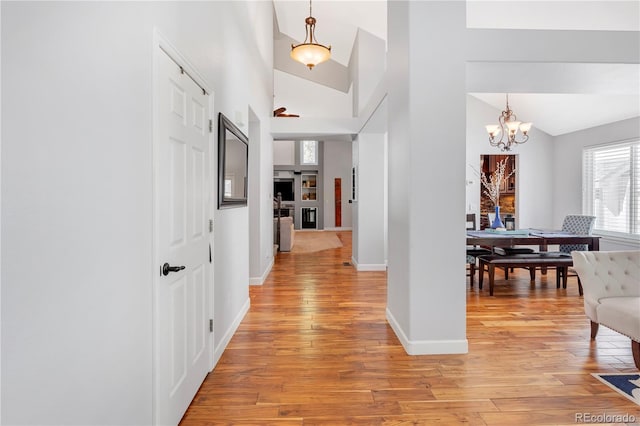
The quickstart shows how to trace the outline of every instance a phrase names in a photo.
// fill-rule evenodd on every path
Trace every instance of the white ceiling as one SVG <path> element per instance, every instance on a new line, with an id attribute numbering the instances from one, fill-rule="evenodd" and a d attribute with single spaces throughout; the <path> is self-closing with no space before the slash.
<path id="1" fill-rule="evenodd" d="M 387 7 L 386 0 L 312 0 L 312 14 L 316 19 L 316 26 L 315 35 L 319 43 L 332 46 L 332 59 L 343 65 L 348 65 L 352 49 L 358 28 L 365 30 L 384 40 L 387 40 Z M 309 1 L 293 0 L 274 0 L 274 6 L 280 32 L 300 42 L 304 42 L 305 32 L 305 19 L 309 14 Z"/>
<path id="2" fill-rule="evenodd" d="M 525 0 L 493 1 L 467 0 L 467 27 L 474 28 L 588 30 L 615 31 L 640 31 L 640 0 L 561 1 Z M 630 90 L 614 93 L 598 90 L 593 93 L 526 93 L 510 94 L 510 105 L 521 120 L 533 122 L 535 127 L 554 136 L 629 118 L 640 116 L 640 93 L 635 84 Z M 386 0 L 353 0 L 349 1 L 313 0 L 313 16 L 317 19 L 316 35 L 320 43 L 332 45 L 332 59 L 344 65 L 348 64 L 357 29 L 362 28 L 386 41 Z M 280 31 L 301 42 L 304 37 L 304 19 L 309 15 L 309 2 L 297 0 L 273 0 Z M 471 93 L 477 98 L 501 111 L 505 106 L 505 93 Z"/>
<path id="3" fill-rule="evenodd" d="M 496 1 L 476 0 L 467 0 L 467 28 L 474 28 L 557 30 L 595 30 L 618 31 L 640 31 L 640 2 L 636 0 L 554 0 L 550 1 L 540 0 L 500 0 Z"/>
<path id="4" fill-rule="evenodd" d="M 533 126 L 551 135 L 555 136 L 630 118 L 640 116 L 640 96 L 634 95 L 568 94 L 548 94 L 544 93 L 524 94 L 509 94 L 509 104 L 519 121 L 528 122 L 533 122 Z M 474 93 L 473 96 L 501 111 L 505 109 L 505 95 L 493 93 Z M 488 124 L 497 124 L 499 112 L 495 118 L 495 123 L 485 123 Z"/>

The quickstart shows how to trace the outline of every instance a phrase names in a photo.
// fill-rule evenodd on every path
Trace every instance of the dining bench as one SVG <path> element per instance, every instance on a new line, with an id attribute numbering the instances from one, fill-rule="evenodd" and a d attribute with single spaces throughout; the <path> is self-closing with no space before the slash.
<path id="1" fill-rule="evenodd" d="M 539 252 L 527 254 L 499 255 L 495 254 L 479 256 L 479 289 L 483 288 L 484 271 L 487 270 L 489 278 L 489 295 L 493 295 L 495 271 L 495 267 L 504 268 L 525 268 L 529 269 L 531 281 L 535 281 L 535 268 L 556 267 L 556 287 L 560 288 L 561 278 L 563 288 L 566 288 L 567 280 L 567 269 L 574 264 L 571 256 L 564 253 L 552 252 Z M 583 290 L 580 282 L 578 280 L 579 294 L 583 295 Z"/>

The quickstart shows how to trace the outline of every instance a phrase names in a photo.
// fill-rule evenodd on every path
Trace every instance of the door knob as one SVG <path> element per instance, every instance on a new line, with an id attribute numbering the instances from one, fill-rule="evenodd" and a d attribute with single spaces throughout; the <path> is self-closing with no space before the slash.
<path id="1" fill-rule="evenodd" d="M 166 276 L 171 272 L 177 272 L 185 269 L 185 266 L 170 266 L 169 263 L 165 263 L 162 267 L 162 273 L 165 277 Z"/>

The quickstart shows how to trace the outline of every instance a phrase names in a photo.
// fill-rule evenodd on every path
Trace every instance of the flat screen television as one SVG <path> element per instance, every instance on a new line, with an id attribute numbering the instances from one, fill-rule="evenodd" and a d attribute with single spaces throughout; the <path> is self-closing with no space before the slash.
<path id="1" fill-rule="evenodd" d="M 280 193 L 282 194 L 282 201 L 294 201 L 294 183 L 293 179 L 281 179 L 279 180 L 274 180 L 274 198 L 277 198 L 277 194 Z"/>

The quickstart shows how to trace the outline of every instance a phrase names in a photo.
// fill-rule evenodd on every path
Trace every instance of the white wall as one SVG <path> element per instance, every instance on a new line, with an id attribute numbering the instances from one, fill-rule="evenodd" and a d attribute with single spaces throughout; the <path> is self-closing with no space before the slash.
<path id="1" fill-rule="evenodd" d="M 554 143 L 553 137 L 533 127 L 531 131 L 529 140 L 524 144 L 514 146 L 509 153 L 517 156 L 517 186 L 516 227 L 521 228 L 549 228 L 553 226 L 552 215 L 552 209 L 554 181 L 553 156 Z M 496 123 L 501 112 L 472 96 L 467 95 L 466 164 L 466 180 L 474 183 L 466 185 L 466 210 L 479 216 L 480 196 L 481 188 L 480 179 L 474 170 L 480 171 L 480 156 L 484 154 L 504 154 L 499 148 L 490 146 L 485 125 Z M 517 111 L 517 105 L 510 106 Z"/>
<path id="2" fill-rule="evenodd" d="M 249 242 L 250 254 L 250 284 L 262 284 L 270 271 L 274 261 L 272 239 L 265 231 L 272 230 L 274 224 L 271 220 L 273 203 L 272 198 L 273 187 L 272 183 L 273 179 L 272 155 L 273 149 L 269 149 L 273 144 L 272 138 L 262 131 L 264 125 L 268 126 L 268 122 L 264 124 L 250 107 L 249 114 L 249 138 L 250 150 L 249 154 L 250 168 L 254 173 L 249 175 L 249 226 L 250 238 Z"/>
<path id="3" fill-rule="evenodd" d="M 410 237 L 409 208 L 396 208 L 392 206 L 406 206 L 410 204 L 411 171 L 409 167 L 412 151 L 403 141 L 408 141 L 410 132 L 409 104 L 410 86 L 406 80 L 409 70 L 409 45 L 410 35 L 406 28 L 409 17 L 409 8 L 406 2 L 390 2 L 388 13 L 388 66 L 387 77 L 389 89 L 387 99 L 388 107 L 388 262 L 387 310 L 401 329 L 408 329 L 411 322 L 409 304 L 407 297 L 411 290 L 409 267 Z M 354 212 L 354 222 L 357 216 Z"/>
<path id="4" fill-rule="evenodd" d="M 353 233 L 356 237 L 356 241 L 353 245 L 358 247 L 353 252 L 352 261 L 359 271 L 386 270 L 385 247 L 385 220 L 384 191 L 385 185 L 384 164 L 386 160 L 384 153 L 385 133 L 360 133 L 357 137 L 358 152 L 357 163 L 357 184 L 358 198 L 356 202 L 358 214 L 357 219 L 354 223 Z"/>
<path id="5" fill-rule="evenodd" d="M 553 189 L 553 226 L 557 228 L 561 226 L 564 217 L 568 214 L 582 214 L 582 154 L 584 148 L 605 143 L 627 140 L 640 137 L 640 118 L 634 118 L 613 123 L 555 137 L 553 155 L 553 166 L 555 175 L 562 178 L 556 179 Z M 600 244 L 600 250 L 621 250 L 638 249 L 637 245 L 616 241 L 610 238 L 602 238 Z"/>
<path id="6" fill-rule="evenodd" d="M 151 415 L 151 340 L 152 226 L 151 77 L 152 28 L 148 19 L 134 17 L 131 6 L 96 4 L 2 4 L 2 25 L 3 108 L 2 267 L 2 424 L 148 423 Z"/>
<path id="7" fill-rule="evenodd" d="M 352 80 L 353 90 L 353 115 L 358 116 L 362 115 L 364 109 L 374 93 L 378 85 L 384 76 L 386 69 L 386 41 L 366 31 L 359 29 L 355 40 L 350 63 L 350 72 Z"/>
<path id="8" fill-rule="evenodd" d="M 388 182 L 387 167 L 388 162 L 387 141 L 388 103 L 385 97 L 368 119 L 354 142 L 353 161 L 357 166 L 357 200 L 354 204 L 353 235 L 353 262 L 358 270 L 386 270 L 387 260 L 387 222 L 388 218 L 387 203 L 387 186 Z"/>
<path id="9" fill-rule="evenodd" d="M 274 140 L 273 143 L 274 147 L 273 152 L 273 165 L 296 165 L 295 150 L 295 141 L 291 140 Z"/>
<path id="10" fill-rule="evenodd" d="M 352 101 L 351 90 L 347 93 L 280 71 L 274 70 L 274 90 L 273 109 L 286 107 L 285 113 L 297 114 L 304 118 L 313 117 L 352 117 Z M 280 118 L 280 120 L 297 120 L 294 118 Z"/>
<path id="11" fill-rule="evenodd" d="M 387 160 L 385 148 L 387 125 L 387 110 L 383 92 L 377 91 L 384 80 L 386 69 L 386 45 L 385 41 L 364 30 L 359 29 L 355 40 L 349 65 L 352 82 L 353 106 L 353 116 L 359 116 L 364 127 L 360 130 L 354 143 L 353 162 L 357 170 L 357 190 L 359 194 L 353 204 L 352 261 L 358 270 L 386 270 L 387 229 L 386 202 L 386 187 L 387 177 L 385 170 Z"/>
<path id="12" fill-rule="evenodd" d="M 448 213 L 464 211 L 465 139 L 466 128 L 459 125 L 466 121 L 465 59 L 463 50 L 451 47 L 465 45 L 465 7 L 463 2 L 389 2 L 388 26 L 389 42 L 388 72 L 389 130 L 389 249 L 387 318 L 409 354 L 446 353 L 467 352 L 466 329 L 464 262 L 461 248 L 464 243 L 464 228 L 460 226 L 461 216 Z M 461 252 L 459 257 L 450 254 Z"/>
<path id="13" fill-rule="evenodd" d="M 359 256 L 359 241 L 360 239 L 358 230 L 359 224 L 359 205 L 358 201 L 359 197 L 359 164 L 358 166 L 359 158 L 359 140 L 357 137 L 352 144 L 352 167 L 355 169 L 355 192 L 352 188 L 352 229 L 353 229 L 352 236 L 352 259 L 357 259 Z M 354 178 L 352 174 L 352 181 Z"/>
<path id="14" fill-rule="evenodd" d="M 213 8 L 210 16 L 218 16 L 224 24 L 215 29 L 216 34 L 207 36 L 215 44 L 207 52 L 216 59 L 208 58 L 206 63 L 214 63 L 214 70 L 218 71 L 213 78 L 216 91 L 215 111 L 222 111 L 233 119 L 237 111 L 243 112 L 246 118 L 248 105 L 260 119 L 260 141 L 261 170 L 249 170 L 250 175 L 259 176 L 264 180 L 268 175 L 268 182 L 259 184 L 266 190 L 272 186 L 272 142 L 268 121 L 272 114 L 272 54 L 270 44 L 264 44 L 272 35 L 272 8 L 268 2 L 230 2 L 205 2 L 206 7 Z M 219 358 L 249 306 L 248 286 L 250 281 L 249 268 L 249 241 L 248 208 L 216 210 L 214 217 L 214 243 L 215 296 L 214 314 L 215 360 Z M 260 209 L 264 214 L 259 232 L 262 256 L 260 268 L 264 271 L 268 262 L 266 249 L 270 254 L 272 241 L 271 198 L 264 193 Z M 253 22 L 254 32 L 246 31 L 246 20 Z M 209 17 L 207 25 L 214 28 Z M 240 129 L 248 132 L 246 125 Z M 258 202 L 254 199 L 248 203 Z"/>
<path id="15" fill-rule="evenodd" d="M 110 3 L 2 3 L 2 127 L 2 424 L 150 424 L 152 420 L 152 284 L 157 262 L 152 255 L 152 63 L 154 26 L 188 58 L 214 90 L 215 112 L 222 111 L 233 119 L 235 111 L 246 111 L 249 103 L 261 120 L 264 146 L 270 147 L 269 127 L 272 104 L 270 63 L 272 26 L 270 2 Z M 215 211 L 215 347 L 220 353 L 248 304 L 248 208 Z M 262 165 L 271 177 L 271 148 L 265 149 Z M 271 241 L 271 231 L 261 228 L 262 238 Z M 247 30 L 246 20 L 253 22 L 254 33 Z"/>
<path id="16" fill-rule="evenodd" d="M 351 191 L 352 143 L 343 141 L 336 141 L 324 140 L 324 200 L 325 205 L 324 212 L 324 229 L 330 229 L 335 228 L 335 199 L 334 182 L 335 178 L 341 178 L 341 205 L 342 209 L 341 216 L 342 223 L 340 228 L 352 228 L 352 205 L 349 201 L 351 197 Z"/>

